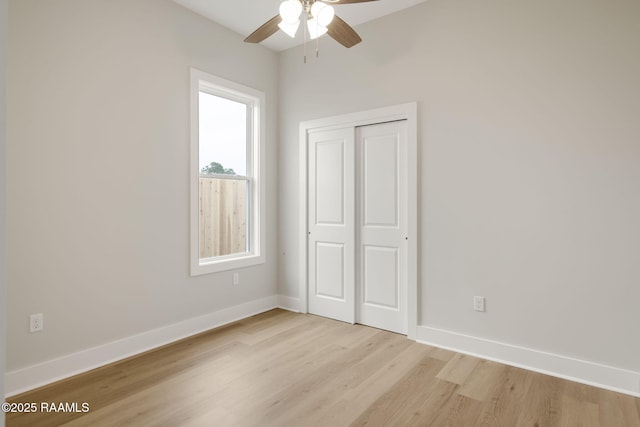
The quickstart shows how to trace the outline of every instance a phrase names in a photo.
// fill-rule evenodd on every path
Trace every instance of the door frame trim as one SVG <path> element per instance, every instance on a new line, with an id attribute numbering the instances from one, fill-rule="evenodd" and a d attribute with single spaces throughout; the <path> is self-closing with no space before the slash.
<path id="1" fill-rule="evenodd" d="M 301 231 L 300 236 L 299 296 L 299 312 L 304 313 L 308 312 L 308 177 L 308 134 L 315 132 L 351 127 L 371 125 L 393 121 L 402 120 L 407 120 L 407 166 L 408 170 L 407 189 L 407 232 L 408 236 L 407 255 L 407 337 L 412 340 L 416 340 L 418 304 L 419 304 L 418 291 L 418 175 L 417 166 L 418 162 L 417 137 L 418 132 L 417 113 L 417 102 L 413 102 L 353 113 L 300 122 L 300 155 L 299 159 L 300 171 L 299 180 L 300 199 L 299 218 Z"/>

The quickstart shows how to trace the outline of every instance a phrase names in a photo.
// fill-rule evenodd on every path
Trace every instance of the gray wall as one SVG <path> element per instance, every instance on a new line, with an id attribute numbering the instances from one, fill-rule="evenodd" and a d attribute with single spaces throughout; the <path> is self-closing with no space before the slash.
<path id="1" fill-rule="evenodd" d="M 264 91 L 267 98 L 267 255 L 277 252 L 277 149 L 277 55 L 263 47 L 244 44 L 241 37 L 167 0 L 120 0 L 98 1 L 70 0 L 10 0 L 9 91 L 10 122 L 8 144 L 10 190 L 8 200 L 10 222 L 9 243 L 8 371 L 12 371 L 88 348 L 254 300 L 277 294 L 277 258 L 268 255 L 266 264 L 241 270 L 241 286 L 232 287 L 232 272 L 189 277 L 189 149 L 190 145 L 189 72 L 191 67 Z M 28 314 L 44 312 L 45 331 L 37 334 L 27 333 Z"/>
<path id="2" fill-rule="evenodd" d="M 280 54 L 280 253 L 280 294 L 298 297 L 299 229 L 298 205 L 299 121 L 414 101 L 419 102 L 419 130 L 420 324 L 445 330 L 640 372 L 640 344 L 634 326 L 640 324 L 640 269 L 639 187 L 640 179 L 640 70 L 639 29 L 640 3 L 620 0 L 608 2 L 556 1 L 518 2 L 458 0 L 432 0 L 357 28 L 365 42 L 349 50 L 324 39 L 320 42 L 320 59 L 303 64 L 301 47 Z M 481 315 L 472 310 L 473 294 L 487 297 L 487 312 Z"/>
<path id="3" fill-rule="evenodd" d="M 8 19 L 7 0 L 0 0 L 0 311 L 2 314 L 0 316 L 0 395 L 4 402 L 4 380 L 6 345 L 5 333 L 6 315 L 5 295 L 6 283 L 6 181 L 6 66 L 7 27 Z M 5 418 L 4 413 L 0 415 L 0 427 L 5 426 Z"/>

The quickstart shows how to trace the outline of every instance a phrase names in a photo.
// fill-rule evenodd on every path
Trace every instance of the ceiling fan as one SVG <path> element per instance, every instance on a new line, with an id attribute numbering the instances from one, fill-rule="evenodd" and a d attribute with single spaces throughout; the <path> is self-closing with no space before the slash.
<path id="1" fill-rule="evenodd" d="M 247 37 L 244 41 L 250 43 L 259 43 L 271 36 L 280 29 L 292 38 L 296 35 L 301 19 L 306 23 L 306 32 L 311 40 L 315 39 L 326 33 L 345 47 L 349 48 L 363 41 L 353 28 L 335 14 L 332 4 L 341 5 L 368 2 L 378 0 L 283 0 L 280 5 L 279 11 L 280 13 L 265 23 Z"/>

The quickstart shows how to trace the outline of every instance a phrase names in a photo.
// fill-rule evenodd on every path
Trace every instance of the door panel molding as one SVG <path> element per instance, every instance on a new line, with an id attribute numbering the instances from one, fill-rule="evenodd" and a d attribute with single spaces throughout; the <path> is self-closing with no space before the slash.
<path id="1" fill-rule="evenodd" d="M 315 274 L 315 296 L 337 300 L 343 302 L 345 301 L 345 289 L 344 274 L 345 270 L 344 261 L 344 244 L 317 241 L 315 245 L 315 253 L 316 265 L 334 264 L 339 263 L 340 269 L 336 268 L 323 270 L 316 269 Z"/>
<path id="2" fill-rule="evenodd" d="M 364 139 L 361 149 L 362 175 L 361 179 L 363 180 L 362 195 L 365 202 L 362 206 L 362 226 L 390 227 L 398 228 L 399 210 L 399 187 L 398 176 L 400 148 L 397 138 L 393 142 L 393 150 L 389 150 L 388 142 L 389 136 L 378 136 Z M 394 198 L 394 204 L 370 203 L 375 201 L 374 194 L 382 194 L 382 199 Z M 392 192 L 394 193 L 393 197 L 383 197 Z"/>
<path id="3" fill-rule="evenodd" d="M 400 309 L 399 304 L 399 252 L 398 248 L 375 245 L 362 245 L 363 250 L 362 254 L 363 266 L 362 270 L 364 277 L 362 284 L 363 300 L 363 304 L 368 305 L 375 306 L 398 311 Z M 370 284 L 376 281 L 386 282 L 393 281 L 395 286 L 393 295 L 389 298 L 390 295 L 379 295 L 379 287 L 368 288 Z M 393 300 L 393 304 L 386 303 L 391 299 Z M 389 262 L 390 257 L 392 262 Z"/>

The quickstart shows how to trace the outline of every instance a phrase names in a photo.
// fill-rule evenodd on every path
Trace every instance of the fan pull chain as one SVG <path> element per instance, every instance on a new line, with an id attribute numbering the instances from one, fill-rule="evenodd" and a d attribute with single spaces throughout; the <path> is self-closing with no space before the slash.
<path id="1" fill-rule="evenodd" d="M 303 46 L 304 60 L 304 64 L 308 63 L 307 62 L 306 50 L 307 36 L 307 26 L 305 25 L 303 25 L 304 29 L 304 42 Z"/>
<path id="2" fill-rule="evenodd" d="M 317 36 L 318 32 L 318 29 L 319 25 L 317 19 L 316 20 L 316 40 L 315 38 L 316 43 L 316 47 L 315 51 L 316 55 L 316 59 L 319 58 L 319 41 L 320 37 Z"/>

